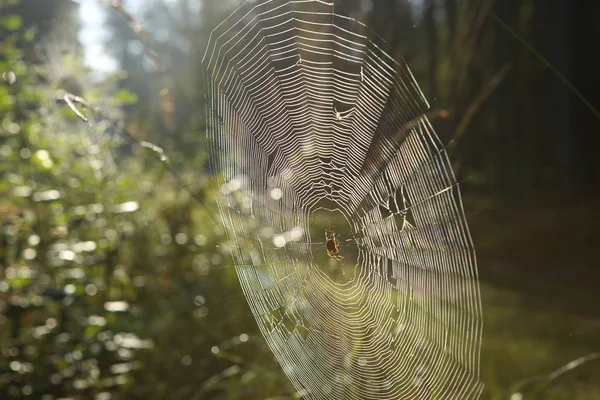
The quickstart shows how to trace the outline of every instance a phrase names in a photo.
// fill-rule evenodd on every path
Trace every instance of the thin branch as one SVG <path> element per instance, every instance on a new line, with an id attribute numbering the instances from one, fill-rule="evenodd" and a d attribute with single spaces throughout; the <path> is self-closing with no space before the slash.
<path id="1" fill-rule="evenodd" d="M 89 123 L 89 119 L 82 113 L 78 109 L 74 103 L 77 103 L 90 110 L 89 104 L 85 100 L 78 96 L 68 93 L 64 92 L 62 98 L 73 112 L 81 119 L 85 122 Z"/>
<path id="2" fill-rule="evenodd" d="M 203 198 L 191 192 L 187 186 L 183 184 L 183 180 L 180 174 L 173 166 L 164 151 L 161 147 L 153 143 L 139 139 L 129 130 L 125 127 L 121 127 L 121 133 L 129 140 L 141 146 L 150 150 L 159 156 L 160 160 L 177 180 L 180 186 L 194 199 L 205 208 L 210 219 L 217 225 L 217 222 L 214 216 L 214 211 L 207 206 Z M 83 98 L 67 92 L 61 91 L 56 96 L 57 101 L 65 102 L 78 118 L 91 125 L 90 119 L 76 106 L 78 105 L 86 109 L 101 119 L 111 121 L 115 120 L 103 113 L 100 108 L 92 105 Z"/>
<path id="3" fill-rule="evenodd" d="M 98 0 L 103 3 L 107 3 L 114 10 L 121 15 L 143 43 L 144 53 L 155 65 L 160 72 L 167 72 L 169 68 L 165 62 L 161 59 L 151 47 L 150 42 L 149 44 L 150 35 L 141 22 L 134 17 L 130 12 L 126 10 L 120 0 Z"/>
<path id="4" fill-rule="evenodd" d="M 471 103 L 465 111 L 453 136 L 453 143 L 448 149 L 450 154 L 452 153 L 458 142 L 463 136 L 473 119 L 487 99 L 504 79 L 512 67 L 510 64 L 506 64 L 496 73 L 479 94 Z"/>
<path id="5" fill-rule="evenodd" d="M 588 99 L 571 83 L 569 79 L 564 76 L 552 63 L 537 50 L 533 46 L 492 11 L 488 11 L 488 14 L 504 29 L 536 57 L 544 65 L 553 73 L 570 89 L 572 93 L 576 95 L 585 106 L 593 113 L 596 118 L 600 119 L 600 113 Z"/>
<path id="6" fill-rule="evenodd" d="M 159 154 L 161 161 L 165 162 L 170 165 L 170 162 L 163 149 L 160 147 L 150 142 L 144 141 L 139 141 L 138 143 L 143 147 L 147 148 L 153 151 L 158 154 Z"/>
<path id="7" fill-rule="evenodd" d="M 479 40 L 480 34 L 486 19 L 487 14 L 492 4 L 492 0 L 484 0 L 475 11 L 471 26 L 469 27 L 469 31 L 464 39 L 457 36 L 452 54 L 456 56 L 453 63 L 458 73 L 458 78 L 455 80 L 453 92 L 457 93 L 462 86 L 468 74 L 472 59 L 475 55 L 476 46 Z"/>
<path id="8" fill-rule="evenodd" d="M 87 123 L 91 124 L 90 119 L 86 116 L 77 108 L 77 104 L 88 110 L 101 119 L 112 121 L 113 119 L 102 112 L 100 108 L 93 106 L 80 96 L 77 96 L 67 92 L 62 91 L 57 95 L 57 99 L 65 102 L 78 118 Z M 149 149 L 159 155 L 160 160 L 171 167 L 171 163 L 169 159 L 162 148 L 152 143 L 138 139 L 132 132 L 123 127 L 122 132 L 126 137 L 143 147 Z"/>
<path id="9" fill-rule="evenodd" d="M 427 112 L 417 116 L 407 122 L 398 130 L 398 134 L 405 134 L 417 126 L 425 119 L 431 120 L 438 119 L 444 119 L 449 116 L 449 112 L 445 109 L 434 109 L 436 110 L 431 110 Z"/>
<path id="10" fill-rule="evenodd" d="M 590 353 L 574 360 L 562 366 L 556 370 L 546 375 L 538 375 L 528 378 L 522 380 L 512 387 L 511 392 L 516 393 L 521 392 L 527 386 L 534 384 L 541 385 L 537 387 L 538 391 L 544 389 L 553 381 L 568 372 L 584 364 L 595 360 L 600 359 L 600 353 L 596 352 L 594 353 Z"/>

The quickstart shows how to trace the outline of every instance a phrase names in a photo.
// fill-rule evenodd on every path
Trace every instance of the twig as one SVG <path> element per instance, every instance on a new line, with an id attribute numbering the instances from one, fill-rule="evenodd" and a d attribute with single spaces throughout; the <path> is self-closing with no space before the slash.
<path id="1" fill-rule="evenodd" d="M 449 116 L 449 112 L 444 109 L 435 109 L 437 110 L 432 110 L 418 116 L 410 120 L 403 125 L 398 132 L 403 134 L 411 130 L 422 122 L 424 118 L 431 120 L 440 118 L 443 119 L 447 118 Z"/>
<path id="2" fill-rule="evenodd" d="M 449 153 L 452 153 L 458 142 L 462 137 L 469 126 L 473 119 L 489 96 L 490 96 L 506 76 L 512 67 L 510 64 L 506 64 L 496 73 L 479 94 L 471 103 L 465 111 L 453 136 L 453 143 L 448 147 Z"/>
<path id="3" fill-rule="evenodd" d="M 458 73 L 458 77 L 454 83 L 454 88 L 453 92 L 458 92 L 459 88 L 463 87 L 463 83 L 467 76 L 471 62 L 474 56 L 480 33 L 485 22 L 488 11 L 491 7 L 492 1 L 484 0 L 475 13 L 472 24 L 470 27 L 466 37 L 462 41 L 458 36 L 452 52 L 455 56 L 455 59 L 453 63 Z M 461 48 L 458 46 L 464 46 Z"/>
<path id="4" fill-rule="evenodd" d="M 157 55 L 155 51 L 151 49 L 149 42 L 150 35 L 146 29 L 145 31 L 143 24 L 138 20 L 128 11 L 124 7 L 120 0 L 98 0 L 104 3 L 108 3 L 108 5 L 121 15 L 143 43 L 144 49 L 144 53 L 155 65 L 160 72 L 167 72 L 169 68 L 165 62 Z"/>
<path id="5" fill-rule="evenodd" d="M 75 105 L 76 102 L 81 105 L 87 109 L 92 109 L 89 105 L 85 100 L 78 96 L 68 93 L 64 92 L 62 98 L 73 112 L 81 119 L 85 122 L 89 123 L 89 119 L 79 111 Z M 99 113 L 95 110 L 91 110 L 97 113 Z"/>
<path id="6" fill-rule="evenodd" d="M 546 375 L 539 375 L 524 379 L 512 387 L 511 392 L 516 393 L 523 390 L 527 385 L 533 384 L 544 385 L 538 389 L 543 389 L 549 385 L 554 380 L 568 372 L 584 364 L 594 360 L 600 359 L 600 353 L 594 352 L 596 353 L 590 353 L 574 360 L 566 364 L 554 371 Z"/>
<path id="7" fill-rule="evenodd" d="M 504 29 L 528 50 L 544 65 L 553 73 L 570 89 L 572 93 L 576 95 L 585 106 L 593 113 L 596 118 L 600 119 L 600 113 L 584 95 L 555 67 L 538 51 L 533 46 L 492 11 L 488 11 L 488 14 Z"/>
<path id="8" fill-rule="evenodd" d="M 217 225 L 217 222 L 214 216 L 214 211 L 207 206 L 203 198 L 199 197 L 193 193 L 183 184 L 183 180 L 180 174 L 173 166 L 164 151 L 161 147 L 153 143 L 139 139 L 129 130 L 125 127 L 121 127 L 121 132 L 131 141 L 141 146 L 150 150 L 158 155 L 160 160 L 177 180 L 180 186 L 193 198 L 201 205 L 205 208 L 210 219 Z M 77 107 L 77 104 L 90 111 L 95 115 L 102 119 L 110 121 L 115 121 L 103 113 L 100 108 L 92 105 L 83 98 L 67 92 L 60 91 L 55 98 L 59 101 L 64 101 L 77 117 L 86 123 L 91 124 L 90 119 L 83 114 Z"/>
<path id="9" fill-rule="evenodd" d="M 143 147 L 147 148 L 153 151 L 158 154 L 159 154 L 161 161 L 165 162 L 170 165 L 170 162 L 163 149 L 160 147 L 150 142 L 144 141 L 139 141 L 138 143 Z"/>
<path id="10" fill-rule="evenodd" d="M 61 91 L 56 98 L 65 102 L 78 118 L 87 123 L 91 123 L 88 117 L 87 117 L 78 109 L 76 104 L 80 105 L 102 119 L 109 120 L 109 121 L 113 119 L 103 113 L 100 108 L 91 105 L 83 98 L 70 93 Z M 162 148 L 152 143 L 138 139 L 132 132 L 125 128 L 121 128 L 126 137 L 143 147 L 149 149 L 159 155 L 161 161 L 171 167 L 171 163 L 169 159 Z"/>

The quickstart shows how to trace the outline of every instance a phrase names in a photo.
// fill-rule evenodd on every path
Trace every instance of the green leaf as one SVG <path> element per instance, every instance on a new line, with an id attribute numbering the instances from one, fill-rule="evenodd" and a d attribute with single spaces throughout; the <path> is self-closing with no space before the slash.
<path id="1" fill-rule="evenodd" d="M 22 24 L 22 19 L 20 16 L 16 15 L 10 15 L 1 19 L 0 20 L 0 26 L 1 26 L 7 30 L 12 31 L 17 31 L 21 28 Z"/>
<path id="2" fill-rule="evenodd" d="M 126 89 L 122 89 L 118 91 L 114 94 L 114 99 L 123 105 L 131 105 L 137 103 L 138 99 L 138 98 L 135 94 L 130 91 Z"/>
<path id="3" fill-rule="evenodd" d="M 16 277 L 18 278 L 8 279 L 9 286 L 13 289 L 20 289 L 24 287 L 29 283 L 29 279 L 20 277 Z"/>
<path id="4" fill-rule="evenodd" d="M 35 28 L 29 28 L 23 35 L 23 39 L 28 42 L 29 42 L 33 41 L 36 37 L 37 33 L 37 29 Z"/>

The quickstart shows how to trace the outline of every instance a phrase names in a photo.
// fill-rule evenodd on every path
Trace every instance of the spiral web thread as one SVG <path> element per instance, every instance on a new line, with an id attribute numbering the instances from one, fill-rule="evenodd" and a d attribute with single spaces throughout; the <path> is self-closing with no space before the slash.
<path id="1" fill-rule="evenodd" d="M 206 75 L 208 137 L 212 163 L 223 174 L 219 202 L 221 216 L 230 237 L 235 266 L 244 293 L 260 329 L 272 351 L 301 396 L 310 399 L 474 399 L 480 396 L 479 357 L 482 330 L 480 298 L 474 253 L 457 185 L 445 152 L 424 113 L 429 107 L 407 66 L 386 54 L 362 23 L 334 13 L 332 4 L 319 1 L 271 0 L 245 3 L 213 30 L 203 61 Z M 323 231 L 315 238 L 316 210 L 341 213 L 349 228 L 347 243 L 355 247 L 356 253 L 347 252 L 344 260 L 328 258 Z M 349 266 L 337 279 L 325 271 Z"/>

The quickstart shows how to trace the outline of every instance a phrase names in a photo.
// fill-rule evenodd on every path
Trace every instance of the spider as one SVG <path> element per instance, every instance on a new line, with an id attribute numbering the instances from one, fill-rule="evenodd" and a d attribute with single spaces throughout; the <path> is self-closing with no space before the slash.
<path id="1" fill-rule="evenodd" d="M 334 231 L 330 231 L 326 228 L 325 234 L 327 253 L 329 257 L 333 260 L 339 261 L 344 258 L 338 254 L 339 247 L 339 243 L 337 240 L 336 235 Z"/>
<path id="2" fill-rule="evenodd" d="M 333 112 L 334 110 L 334 116 L 338 124 L 342 124 L 345 117 L 350 115 L 353 114 L 354 110 L 354 109 L 349 110 L 343 113 L 339 111 L 334 107 Z"/>
<path id="3" fill-rule="evenodd" d="M 335 118 L 338 124 L 341 124 L 343 120 L 344 116 L 334 107 L 334 112 Z"/>

